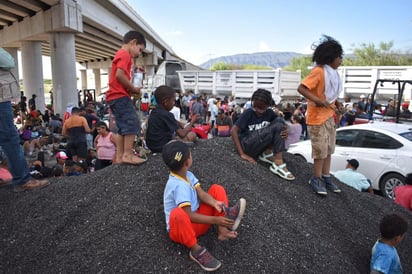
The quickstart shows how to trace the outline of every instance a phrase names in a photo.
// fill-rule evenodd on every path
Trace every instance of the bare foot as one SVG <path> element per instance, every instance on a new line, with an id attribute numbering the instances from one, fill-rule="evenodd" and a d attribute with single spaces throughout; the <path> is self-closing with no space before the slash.
<path id="1" fill-rule="evenodd" d="M 131 154 L 129 155 L 123 155 L 123 157 L 121 163 L 124 164 L 139 165 L 144 163 L 145 161 L 146 163 L 146 159 L 143 159 L 135 155 Z"/>
<path id="2" fill-rule="evenodd" d="M 238 235 L 239 234 L 235 231 L 232 231 L 225 227 L 221 226 L 218 229 L 218 240 L 222 241 L 230 239 L 233 239 L 237 237 Z"/>

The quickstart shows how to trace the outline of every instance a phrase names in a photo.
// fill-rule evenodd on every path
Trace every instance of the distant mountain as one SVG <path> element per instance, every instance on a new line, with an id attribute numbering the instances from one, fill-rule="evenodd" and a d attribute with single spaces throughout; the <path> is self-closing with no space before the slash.
<path id="1" fill-rule="evenodd" d="M 199 66 L 206 69 L 207 69 L 219 62 L 223 62 L 227 64 L 246 65 L 250 64 L 255 65 L 265 66 L 273 68 L 282 68 L 289 65 L 292 58 L 299 57 L 303 55 L 299 53 L 293 52 L 256 52 L 258 53 L 244 54 L 239 54 L 228 56 L 224 56 L 216 58 L 211 59 L 204 63 Z"/>

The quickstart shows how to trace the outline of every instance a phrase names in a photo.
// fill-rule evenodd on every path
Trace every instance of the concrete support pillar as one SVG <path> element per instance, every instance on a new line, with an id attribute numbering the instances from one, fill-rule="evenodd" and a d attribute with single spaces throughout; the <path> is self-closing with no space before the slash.
<path id="1" fill-rule="evenodd" d="M 87 77 L 87 71 L 86 69 L 82 70 L 84 69 L 80 70 L 81 76 L 80 74 L 81 78 L 81 89 L 83 90 L 88 88 Z"/>
<path id="2" fill-rule="evenodd" d="M 15 68 L 11 70 L 11 71 L 17 80 L 19 80 L 20 79 L 19 74 L 19 68 L 18 63 L 19 65 L 18 58 L 18 48 L 2 48 L 5 50 L 12 56 L 15 62 Z"/>
<path id="3" fill-rule="evenodd" d="M 36 109 L 40 110 L 43 113 L 45 109 L 44 83 L 43 80 L 43 69 L 41 49 L 41 42 L 35 41 L 26 41 L 22 42 L 21 53 L 22 63 L 23 85 L 24 93 L 27 98 L 27 102 L 31 98 L 34 93 L 36 96 Z"/>
<path id="4" fill-rule="evenodd" d="M 52 73 L 54 97 L 54 107 L 55 113 L 60 113 L 62 118 L 68 106 L 78 106 L 79 104 L 77 87 L 76 72 L 75 49 L 75 37 L 74 33 L 64 32 L 55 32 L 51 34 L 51 53 Z"/>
<path id="5" fill-rule="evenodd" d="M 101 73 L 100 69 L 93 69 L 95 84 L 96 96 L 97 96 L 101 94 Z"/>

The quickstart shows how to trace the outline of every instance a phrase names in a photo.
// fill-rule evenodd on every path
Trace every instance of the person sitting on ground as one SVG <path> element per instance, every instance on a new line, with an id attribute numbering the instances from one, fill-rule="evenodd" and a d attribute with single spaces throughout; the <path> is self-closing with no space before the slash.
<path id="1" fill-rule="evenodd" d="M 63 170 L 65 165 L 66 161 L 68 158 L 67 154 L 63 151 L 60 151 L 56 153 L 56 163 L 52 168 L 52 173 L 54 173 L 54 170 L 59 169 Z"/>
<path id="2" fill-rule="evenodd" d="M 244 214 L 246 206 L 246 200 L 241 197 L 234 207 L 228 207 L 229 201 L 225 190 L 222 185 L 213 184 L 207 192 L 203 190 L 199 181 L 192 172 L 189 171 L 193 162 L 191 153 L 189 148 L 185 143 L 176 140 L 172 140 L 164 146 L 162 153 L 163 161 L 170 170 L 170 174 L 164 190 L 164 207 L 166 226 L 170 239 L 175 242 L 183 245 L 190 249 L 189 257 L 201 266 L 202 270 L 211 271 L 217 270 L 221 266 L 221 262 L 215 258 L 203 247 L 198 242 L 198 237 L 206 233 L 213 224 L 217 225 L 218 240 L 234 239 L 238 236 L 237 229 Z"/>
<path id="3" fill-rule="evenodd" d="M 91 131 L 85 118 L 79 114 L 82 113 L 78 107 L 72 107 L 71 117 L 67 119 L 63 125 L 62 134 L 64 136 L 68 139 L 67 145 L 67 149 L 72 158 L 73 161 L 77 162 L 81 160 L 85 160 L 87 156 L 87 148 L 86 133 L 90 133 Z"/>
<path id="4" fill-rule="evenodd" d="M 115 136 L 109 130 L 105 122 L 101 121 L 96 123 L 96 127 L 98 134 L 94 141 L 94 147 L 96 148 L 97 156 L 95 164 L 95 171 L 99 170 L 111 165 L 114 160 L 115 160 L 116 156 L 116 145 Z"/>
<path id="5" fill-rule="evenodd" d="M 76 163 L 72 160 L 67 160 L 64 166 L 63 173 L 64 171 L 64 176 L 79 176 L 82 174 L 77 170 Z"/>
<path id="6" fill-rule="evenodd" d="M 51 118 L 49 125 L 49 130 L 50 128 L 51 133 L 55 133 L 60 134 L 62 130 L 62 121 L 60 119 L 59 114 L 55 114 L 57 115 L 52 115 Z"/>
<path id="7" fill-rule="evenodd" d="M 405 180 L 405 185 L 403 185 L 395 187 L 394 191 L 395 195 L 395 203 L 411 211 L 412 211 L 412 173 L 410 173 L 406 175 Z"/>
<path id="8" fill-rule="evenodd" d="M 408 222 L 401 216 L 397 214 L 388 214 L 383 217 L 381 221 L 379 226 L 381 237 L 377 240 L 372 249 L 372 254 L 370 264 L 370 274 L 395 273 L 403 273 L 401 264 L 399 256 L 397 252 L 396 247 L 402 240 L 404 236 L 408 229 Z"/>
<path id="9" fill-rule="evenodd" d="M 191 131 L 194 124 L 200 119 L 199 115 L 192 116 L 190 123 L 184 125 L 176 120 L 170 111 L 173 107 L 175 103 L 175 90 L 167 86 L 164 85 L 159 87 L 154 91 L 157 104 L 156 108 L 150 113 L 148 120 L 146 134 L 146 144 L 153 153 L 158 153 L 162 151 L 163 146 L 171 140 L 179 138 L 180 140 L 188 142 L 195 142 L 197 135 Z"/>
<path id="10" fill-rule="evenodd" d="M 359 191 L 364 192 L 374 193 L 370 181 L 362 174 L 356 171 L 359 166 L 359 162 L 355 159 L 349 159 L 351 160 L 347 160 L 347 162 L 346 169 L 337 171 L 334 175 L 338 180 L 347 185 Z"/>
<path id="11" fill-rule="evenodd" d="M 31 123 L 24 126 L 22 134 L 20 135 L 21 141 L 25 155 L 29 155 L 31 156 L 36 148 L 39 150 L 41 149 L 40 139 L 38 138 L 34 138 L 35 134 L 33 134 L 33 127 Z"/>
<path id="12" fill-rule="evenodd" d="M 233 125 L 233 123 L 231 117 L 226 113 L 225 113 L 223 109 L 219 109 L 218 114 L 216 118 L 216 125 L 214 129 L 215 131 L 215 135 L 219 137 L 228 137 L 230 136 L 230 132 Z"/>
<path id="13" fill-rule="evenodd" d="M 231 130 L 232 139 L 241 158 L 255 165 L 257 156 L 263 161 L 271 164 L 270 169 L 273 173 L 287 180 L 294 180 L 295 178 L 291 172 L 287 168 L 283 160 L 283 151 L 285 151 L 285 140 L 288 135 L 287 126 L 283 118 L 277 116 L 274 111 L 270 108 L 274 103 L 272 95 L 268 90 L 262 89 L 258 89 L 253 94 L 251 98 L 251 107 L 245 110 Z"/>
<path id="14" fill-rule="evenodd" d="M 290 122 L 288 124 L 288 136 L 285 141 L 285 148 L 288 149 L 289 145 L 299 142 L 301 138 L 302 132 L 302 126 L 300 122 L 301 120 L 301 116 L 297 114 L 293 114 L 290 118 Z"/>
<path id="15" fill-rule="evenodd" d="M 12 182 L 13 177 L 8 168 L 7 161 L 7 157 L 3 150 L 2 150 L 0 146 L 0 187 L 3 186 L 5 186 L 11 184 Z"/>

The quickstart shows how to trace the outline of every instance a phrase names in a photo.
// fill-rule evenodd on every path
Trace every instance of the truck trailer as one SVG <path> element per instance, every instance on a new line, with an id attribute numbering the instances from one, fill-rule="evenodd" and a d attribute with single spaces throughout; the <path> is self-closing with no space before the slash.
<path id="1" fill-rule="evenodd" d="M 376 95 L 374 99 L 380 102 L 385 102 L 389 99 L 397 100 L 398 92 L 398 84 L 391 84 L 389 80 L 400 81 L 398 80 L 405 81 L 412 80 L 412 66 L 343 66 L 338 68 L 338 71 L 342 80 L 342 84 L 343 90 L 340 95 L 340 99 L 347 98 L 351 98 L 358 99 L 361 95 L 370 96 L 374 91 L 375 84 L 377 80 L 388 80 L 383 84 L 377 85 L 375 93 Z M 404 91 L 402 100 L 409 101 L 411 100 L 411 96 L 412 86 L 406 86 Z"/>
<path id="2" fill-rule="evenodd" d="M 272 94 L 275 101 L 279 103 L 281 99 L 285 100 L 289 99 L 293 100 L 300 97 L 297 91 L 297 88 L 301 80 L 301 75 L 300 71 L 287 71 L 279 69 L 273 70 L 220 70 L 216 71 L 198 70 L 187 70 L 177 71 L 180 82 L 180 86 L 183 92 L 191 91 L 195 94 L 202 94 L 220 96 L 232 96 L 238 99 L 250 99 L 254 91 L 260 88 L 269 90 Z"/>

